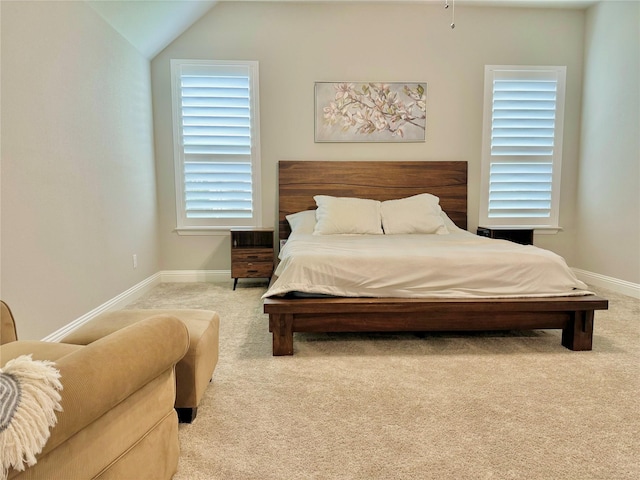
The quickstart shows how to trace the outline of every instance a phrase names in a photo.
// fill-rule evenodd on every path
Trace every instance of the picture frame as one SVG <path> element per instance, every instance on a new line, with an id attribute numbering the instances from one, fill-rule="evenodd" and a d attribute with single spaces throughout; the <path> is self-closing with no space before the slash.
<path id="1" fill-rule="evenodd" d="M 424 142 L 426 138 L 426 102 L 427 86 L 426 82 L 315 82 L 315 142 L 383 142 L 390 143 L 413 142 Z"/>

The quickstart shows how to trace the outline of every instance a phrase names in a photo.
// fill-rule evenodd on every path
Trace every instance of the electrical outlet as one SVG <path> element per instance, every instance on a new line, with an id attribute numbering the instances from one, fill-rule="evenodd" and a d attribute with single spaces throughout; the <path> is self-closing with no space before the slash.
<path id="1" fill-rule="evenodd" d="M 137 267 L 137 254 L 133 254 L 133 268 L 136 269 Z"/>

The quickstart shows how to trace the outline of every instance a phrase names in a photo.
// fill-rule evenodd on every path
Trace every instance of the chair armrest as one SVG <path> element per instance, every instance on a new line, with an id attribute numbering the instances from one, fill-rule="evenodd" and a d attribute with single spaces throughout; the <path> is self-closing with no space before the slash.
<path id="1" fill-rule="evenodd" d="M 17 340 L 17 333 L 15 323 L 12 312 L 8 306 L 4 301 L 0 301 L 0 345 L 15 341 Z"/>
<path id="2" fill-rule="evenodd" d="M 58 413 L 58 424 L 51 430 L 51 435 L 41 455 L 53 449 L 170 368 L 174 368 L 176 363 L 186 354 L 189 344 L 187 327 L 177 318 L 167 315 L 157 315 L 136 323 L 113 333 L 73 352 L 59 359 L 56 365 L 60 372 L 63 386 L 61 404 L 63 411 Z"/>

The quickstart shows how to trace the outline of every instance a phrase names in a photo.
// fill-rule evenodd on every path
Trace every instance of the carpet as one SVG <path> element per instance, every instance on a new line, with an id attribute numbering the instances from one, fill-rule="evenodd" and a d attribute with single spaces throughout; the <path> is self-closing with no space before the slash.
<path id="1" fill-rule="evenodd" d="M 217 311 L 221 317 L 220 360 L 193 424 L 180 424 L 181 455 L 175 480 L 392 479 L 596 479 L 611 480 L 640 478 L 640 300 L 597 288 L 597 293 L 610 301 L 610 310 L 596 312 L 593 351 L 573 352 L 561 347 L 559 329 L 524 332 L 436 333 L 420 336 L 406 334 L 295 334 L 293 357 L 272 357 L 268 317 L 261 312 L 264 286 L 242 282 L 234 292 L 231 282 L 222 284 L 202 283 L 162 283 L 128 308 L 203 308 Z"/>

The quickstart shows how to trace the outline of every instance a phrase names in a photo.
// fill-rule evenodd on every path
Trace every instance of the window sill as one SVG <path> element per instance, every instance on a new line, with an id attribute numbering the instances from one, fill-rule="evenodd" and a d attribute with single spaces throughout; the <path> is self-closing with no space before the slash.
<path id="1" fill-rule="evenodd" d="M 550 235 L 554 235 L 564 230 L 563 229 L 562 227 L 535 227 L 534 230 L 534 234 Z"/>

